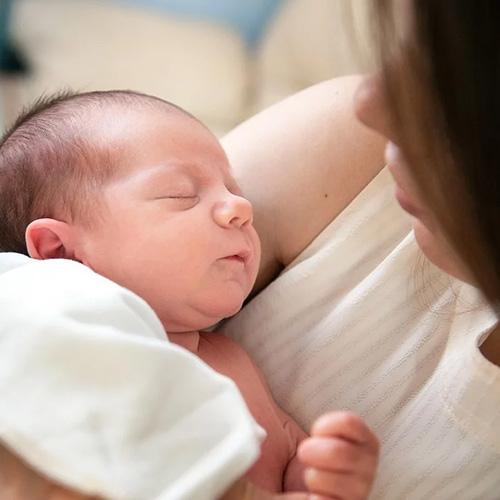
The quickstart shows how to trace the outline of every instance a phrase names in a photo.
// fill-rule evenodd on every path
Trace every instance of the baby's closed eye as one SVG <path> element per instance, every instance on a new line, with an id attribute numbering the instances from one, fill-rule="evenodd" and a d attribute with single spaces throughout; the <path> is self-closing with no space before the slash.
<path id="1" fill-rule="evenodd" d="M 199 200 L 199 195 L 192 193 L 179 193 L 175 192 L 167 194 L 158 196 L 153 199 L 153 201 L 157 201 L 175 209 L 188 209 L 193 207 L 197 204 Z"/>

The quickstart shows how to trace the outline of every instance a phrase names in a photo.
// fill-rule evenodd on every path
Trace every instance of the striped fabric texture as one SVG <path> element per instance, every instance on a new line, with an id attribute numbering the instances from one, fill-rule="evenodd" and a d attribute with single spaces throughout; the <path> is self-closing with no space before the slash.
<path id="1" fill-rule="evenodd" d="M 377 481 L 371 498 L 379 500 L 500 500 L 500 435 L 496 423 L 500 421 L 500 369 L 484 359 L 478 348 L 480 341 L 497 320 L 474 288 L 450 278 L 431 264 L 421 255 L 411 230 L 411 221 L 394 200 L 392 181 L 385 169 L 372 182 L 317 238 L 281 275 L 221 329 L 244 347 L 263 371 L 278 403 L 307 430 L 317 416 L 328 410 L 349 409 L 361 415 L 377 434 L 382 444 L 382 457 Z"/>

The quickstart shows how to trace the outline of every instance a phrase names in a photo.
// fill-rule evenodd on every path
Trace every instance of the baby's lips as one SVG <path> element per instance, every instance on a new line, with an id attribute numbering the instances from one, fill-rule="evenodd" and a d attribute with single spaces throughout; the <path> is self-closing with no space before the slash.
<path id="1" fill-rule="evenodd" d="M 250 249 L 244 249 L 237 253 L 236 252 L 236 256 L 245 262 L 248 262 L 250 259 L 253 253 Z"/>
<path id="2" fill-rule="evenodd" d="M 233 253 L 231 253 L 221 258 L 226 259 L 235 260 L 239 260 L 246 264 L 251 258 L 253 254 L 252 250 L 248 248 L 243 248 L 245 249 L 238 250 Z"/>

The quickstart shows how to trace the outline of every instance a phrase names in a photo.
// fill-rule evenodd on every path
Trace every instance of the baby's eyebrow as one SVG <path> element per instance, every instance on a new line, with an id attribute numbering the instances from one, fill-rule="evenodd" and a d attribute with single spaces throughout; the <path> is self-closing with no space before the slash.
<path id="1" fill-rule="evenodd" d="M 195 178 L 202 183 L 213 178 L 213 175 L 222 175 L 223 183 L 235 185 L 238 188 L 239 186 L 233 174 L 232 168 L 227 164 L 222 163 L 217 164 L 216 162 L 208 164 L 206 163 L 190 162 L 189 162 L 175 164 L 182 172 L 178 172 L 187 176 Z"/>
<path id="2" fill-rule="evenodd" d="M 187 164 L 171 161 L 173 162 L 167 162 L 157 166 L 152 167 L 146 170 L 145 176 L 148 178 L 159 178 L 167 176 L 182 175 L 187 175 L 192 173 L 193 169 Z"/>
<path id="3" fill-rule="evenodd" d="M 206 164 L 202 164 L 195 162 L 181 161 L 171 160 L 158 165 L 154 165 L 150 167 L 133 169 L 134 171 L 116 181 L 120 184 L 131 184 L 136 189 L 146 188 L 152 184 L 155 184 L 170 180 L 182 178 L 193 180 L 203 183 L 212 177 L 214 167 L 221 173 L 225 183 L 229 184 L 235 187 L 239 187 L 237 182 L 229 165 L 212 166 L 212 169 Z"/>
<path id="4" fill-rule="evenodd" d="M 187 179 L 191 177 L 188 170 L 180 169 L 178 164 L 172 162 L 171 164 L 164 164 L 143 168 L 136 168 L 122 176 L 118 176 L 111 184 L 115 186 L 129 186 L 134 191 L 140 191 L 147 188 L 153 184 L 155 185 L 162 182 L 183 177 Z"/>

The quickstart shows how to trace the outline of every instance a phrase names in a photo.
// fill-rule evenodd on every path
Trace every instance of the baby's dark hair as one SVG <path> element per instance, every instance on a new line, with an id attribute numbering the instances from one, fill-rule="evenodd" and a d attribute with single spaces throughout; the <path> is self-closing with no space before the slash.
<path id="1" fill-rule="evenodd" d="M 0 140 L 0 251 L 11 251 L 28 255 L 25 239 L 26 227 L 34 220 L 41 218 L 63 218 L 89 225 L 95 220 L 102 187 L 116 172 L 118 154 L 101 143 L 97 144 L 88 129 L 88 124 L 98 117 L 102 109 L 111 105 L 128 107 L 147 106 L 157 110 L 163 105 L 166 111 L 181 113 L 196 119 L 180 107 L 156 97 L 128 90 L 76 93 L 67 91 L 38 99 L 35 103 L 22 113 Z"/>

